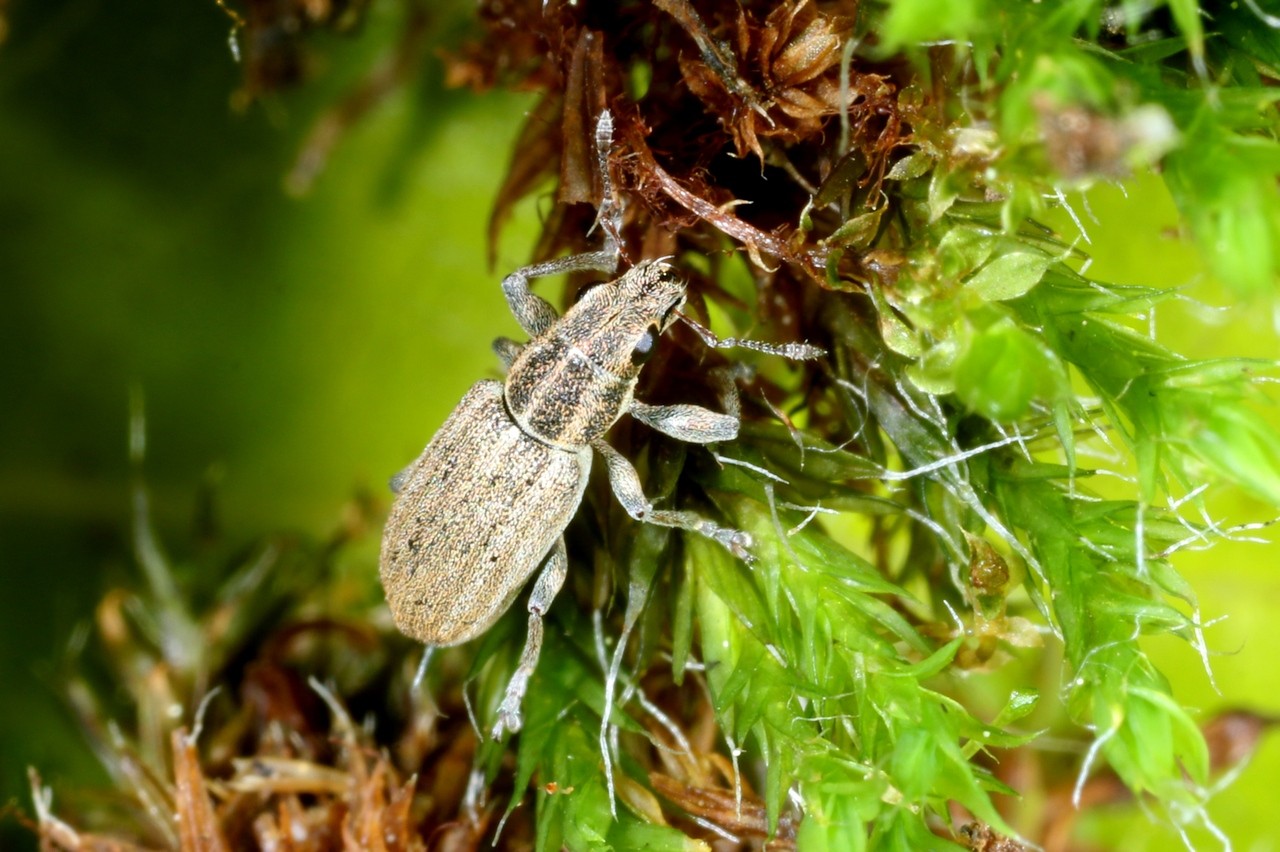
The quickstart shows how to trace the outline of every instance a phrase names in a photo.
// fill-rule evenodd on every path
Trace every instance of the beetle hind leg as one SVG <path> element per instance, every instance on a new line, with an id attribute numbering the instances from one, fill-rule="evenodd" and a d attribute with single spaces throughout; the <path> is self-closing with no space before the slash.
<path id="1" fill-rule="evenodd" d="M 425 680 L 426 672 L 437 646 L 430 645 L 426 645 L 418 667 L 416 670 L 412 685 L 412 689 L 416 692 L 421 686 Z"/>
<path id="2" fill-rule="evenodd" d="M 563 584 L 567 571 L 567 550 L 562 536 L 553 547 L 544 567 L 536 580 L 528 602 L 529 617 L 527 639 L 516 670 L 509 681 L 503 700 L 498 709 L 497 720 L 492 731 L 493 740 L 500 739 L 504 732 L 516 733 L 522 728 L 521 706 L 529 680 L 537 665 L 543 638 L 543 618 Z"/>

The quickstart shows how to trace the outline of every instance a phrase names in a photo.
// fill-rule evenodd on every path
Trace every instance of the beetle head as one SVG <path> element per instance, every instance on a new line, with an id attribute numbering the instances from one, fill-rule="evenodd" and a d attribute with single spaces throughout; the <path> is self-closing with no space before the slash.
<path id="1" fill-rule="evenodd" d="M 675 320 L 686 299 L 686 283 L 664 259 L 640 263 L 615 280 L 586 288 L 564 317 L 560 326 L 562 337 L 606 371 L 625 379 L 633 379 L 655 349 L 659 337 Z"/>

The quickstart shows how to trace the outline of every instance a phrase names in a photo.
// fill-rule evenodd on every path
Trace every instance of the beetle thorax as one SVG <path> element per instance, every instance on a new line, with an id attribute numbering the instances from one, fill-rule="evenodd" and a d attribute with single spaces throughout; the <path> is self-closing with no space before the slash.
<path id="1" fill-rule="evenodd" d="M 618 279 L 589 288 L 559 320 L 524 347 L 509 371 L 505 392 L 508 409 L 514 420 L 530 435 L 552 445 L 576 449 L 603 435 L 630 406 L 639 370 L 684 301 L 685 286 L 670 266 L 660 261 L 637 265 Z"/>

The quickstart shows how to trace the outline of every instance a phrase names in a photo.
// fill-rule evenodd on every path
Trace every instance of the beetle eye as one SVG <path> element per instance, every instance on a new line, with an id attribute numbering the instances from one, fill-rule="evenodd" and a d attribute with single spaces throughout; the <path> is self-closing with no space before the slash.
<path id="1" fill-rule="evenodd" d="M 650 326 L 639 338 L 631 355 L 631 363 L 636 366 L 642 365 L 648 360 L 654 350 L 659 331 L 656 326 Z"/>

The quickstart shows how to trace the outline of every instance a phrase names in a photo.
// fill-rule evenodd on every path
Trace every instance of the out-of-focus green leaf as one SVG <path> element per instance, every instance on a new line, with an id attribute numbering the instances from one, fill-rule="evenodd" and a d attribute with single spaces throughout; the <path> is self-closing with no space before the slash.
<path id="1" fill-rule="evenodd" d="M 888 180 L 910 180 L 922 176 L 934 165 L 934 157 L 923 151 L 916 151 L 894 163 L 884 177 Z"/>
<path id="2" fill-rule="evenodd" d="M 1166 0 L 1174 19 L 1186 42 L 1191 55 L 1198 65 L 1202 62 L 1204 51 L 1204 31 L 1201 19 L 1200 3 L 1196 0 Z"/>
<path id="3" fill-rule="evenodd" d="M 1041 280 L 1053 259 L 1039 252 L 1025 251 L 1013 251 L 994 258 L 966 281 L 966 288 L 990 302 L 1016 298 L 1026 293 Z"/>
<path id="4" fill-rule="evenodd" d="M 925 352 L 919 360 L 907 368 L 907 375 L 915 386 L 923 392 L 933 394 L 947 394 L 955 392 L 955 377 L 956 361 L 961 353 L 959 344 L 954 337 L 950 337 Z"/>
<path id="5" fill-rule="evenodd" d="M 885 207 L 881 206 L 874 210 L 851 218 L 845 222 L 826 239 L 827 244 L 842 246 L 855 249 L 864 249 L 872 243 L 880 226 Z"/>
<path id="6" fill-rule="evenodd" d="M 960 39 L 985 25 L 988 12 L 986 0 L 957 0 L 940 4 L 931 0 L 895 0 L 889 7 L 882 24 L 883 49 L 887 52 L 906 46 L 943 38 Z"/>
<path id="7" fill-rule="evenodd" d="M 895 312 L 879 288 L 873 287 L 868 290 L 877 309 L 881 334 L 887 345 L 898 354 L 913 357 L 918 356 L 923 351 L 919 337 Z"/>
<path id="8" fill-rule="evenodd" d="M 1193 455 L 1220 476 L 1238 483 L 1269 502 L 1280 506 L 1280 437 L 1270 423 L 1229 397 L 1221 398 L 1212 393 L 1167 392 L 1159 394 L 1159 418 L 1167 433 L 1167 439 L 1182 444 L 1181 449 Z"/>
<path id="9" fill-rule="evenodd" d="M 1280 144 L 1273 139 L 1240 136 L 1227 132 L 1218 122 L 1217 112 L 1205 105 L 1187 130 L 1183 148 L 1166 158 L 1166 181 L 1197 242 L 1224 283 L 1241 293 L 1259 295 L 1273 291 L 1280 276 L 1280 196 L 1273 187 L 1280 173 Z M 1256 102 L 1257 110 L 1268 108 L 1279 94 L 1260 92 Z"/>
<path id="10" fill-rule="evenodd" d="M 998 237 L 986 229 L 975 226 L 957 224 L 949 228 L 939 241 L 933 252 L 937 258 L 940 273 L 944 280 L 958 280 L 968 275 L 985 263 L 996 248 Z"/>
<path id="11" fill-rule="evenodd" d="M 1019 720 L 1033 712 L 1039 703 L 1040 695 L 1038 691 L 1017 689 L 1011 693 L 1007 703 L 993 721 L 994 724 L 1002 726 L 1010 724 Z"/>
<path id="12" fill-rule="evenodd" d="M 832 755 L 818 755 L 805 762 L 800 769 L 801 790 L 808 805 L 808 813 L 797 835 L 798 848 L 823 852 L 861 852 L 868 848 L 866 826 L 881 810 L 887 785 L 883 777 L 865 767 L 853 765 Z"/>
<path id="13" fill-rule="evenodd" d="M 954 382 L 956 395 L 971 408 L 989 419 L 1002 422 L 1012 420 L 1025 414 L 1034 398 L 1054 399 L 1066 389 L 1065 373 L 1050 349 L 1007 318 L 974 333 L 955 363 Z"/>
<path id="14" fill-rule="evenodd" d="M 932 222 L 937 221 L 947 212 L 960 196 L 960 191 L 958 185 L 945 170 L 935 170 L 929 182 L 927 201 L 928 219 Z"/>

